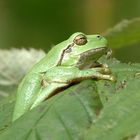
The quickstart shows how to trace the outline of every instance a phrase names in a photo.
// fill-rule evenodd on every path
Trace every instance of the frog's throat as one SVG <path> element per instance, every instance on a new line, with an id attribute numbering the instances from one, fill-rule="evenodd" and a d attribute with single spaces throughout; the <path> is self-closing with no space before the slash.
<path id="1" fill-rule="evenodd" d="M 82 69 L 86 67 L 90 67 L 90 65 L 94 62 L 92 61 L 97 61 L 102 55 L 106 53 L 107 49 L 106 47 L 103 47 L 99 48 L 95 49 L 95 48 L 88 51 L 84 52 L 79 55 L 78 54 L 79 58 L 76 65 L 78 67 L 81 69 Z"/>

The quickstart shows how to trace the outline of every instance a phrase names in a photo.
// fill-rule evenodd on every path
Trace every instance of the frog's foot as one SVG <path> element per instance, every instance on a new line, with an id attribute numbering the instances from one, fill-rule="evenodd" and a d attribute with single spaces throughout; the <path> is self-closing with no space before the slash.
<path id="1" fill-rule="evenodd" d="M 111 70 L 107 67 L 98 67 L 100 68 L 95 68 L 96 70 L 96 72 L 98 72 L 102 74 L 106 74 L 104 75 L 108 74 L 107 75 L 111 74 Z"/>
<path id="2" fill-rule="evenodd" d="M 104 68 L 108 68 L 110 67 L 106 64 L 101 64 L 101 67 Z"/>
<path id="3" fill-rule="evenodd" d="M 104 79 L 109 80 L 113 82 L 116 82 L 116 78 L 114 76 L 110 75 L 102 75 L 98 78 L 100 79 Z"/>
<path id="4" fill-rule="evenodd" d="M 110 75 L 111 73 L 111 71 L 108 67 L 108 65 L 104 65 L 104 67 L 102 67 L 94 68 L 98 74 L 97 75 L 97 79 L 104 79 L 109 80 L 115 82 L 116 82 L 116 78 L 114 76 Z"/>

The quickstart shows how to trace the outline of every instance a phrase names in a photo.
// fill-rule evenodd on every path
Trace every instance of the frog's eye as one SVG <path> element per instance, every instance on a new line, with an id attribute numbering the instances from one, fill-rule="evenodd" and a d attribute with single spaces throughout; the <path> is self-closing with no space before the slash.
<path id="1" fill-rule="evenodd" d="M 85 35 L 81 34 L 77 35 L 74 39 L 74 43 L 77 45 L 83 45 L 87 43 L 87 39 Z"/>

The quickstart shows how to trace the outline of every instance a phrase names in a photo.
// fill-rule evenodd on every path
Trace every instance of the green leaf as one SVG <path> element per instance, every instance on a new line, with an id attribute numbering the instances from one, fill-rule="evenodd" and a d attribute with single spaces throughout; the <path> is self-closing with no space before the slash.
<path id="1" fill-rule="evenodd" d="M 59 140 L 65 139 L 63 140 L 79 139 L 83 137 L 84 132 L 96 118 L 96 114 L 94 108 L 94 99 L 96 100 L 94 95 L 97 94 L 96 87 L 96 85 L 94 81 L 89 80 L 83 82 L 78 85 L 72 87 L 60 94 L 59 94 L 48 100 L 40 106 L 32 111 L 27 113 L 19 119 L 16 121 L 6 130 L 0 135 L 0 139 L 5 140 L 9 139 L 18 140 L 23 140 L 27 139 L 30 140 L 34 139 L 45 140 L 47 139 L 52 140 Z"/>
<path id="2" fill-rule="evenodd" d="M 135 44 L 140 43 L 140 18 L 134 18 L 136 19 L 128 20 L 124 20 L 119 23 L 114 27 L 108 30 L 104 34 L 108 40 L 109 44 L 110 47 L 113 48 L 119 48 L 121 47 Z"/>
<path id="3" fill-rule="evenodd" d="M 114 67 L 112 64 L 112 67 L 113 73 L 116 73 L 118 81 L 116 84 L 116 91 L 114 95 L 110 98 L 106 104 L 104 104 L 104 108 L 102 109 L 101 113 L 98 118 L 89 129 L 86 133 L 85 135 L 85 139 L 88 140 L 117 140 L 128 139 L 128 138 L 133 136 L 133 138 L 136 134 L 140 133 L 140 123 L 139 119 L 140 115 L 140 108 L 139 110 L 140 102 L 140 86 L 139 88 L 140 82 L 140 64 L 133 64 L 129 65 L 125 64 L 120 64 L 116 65 L 115 63 Z"/>
<path id="4" fill-rule="evenodd" d="M 43 140 L 48 139 L 59 140 L 66 139 L 86 139 L 84 140 L 95 139 L 110 140 L 114 139 L 118 140 L 123 138 L 125 139 L 133 137 L 138 134 L 139 126 L 139 117 L 140 113 L 139 108 L 140 103 L 139 100 L 140 92 L 139 94 L 140 74 L 140 64 L 124 64 L 114 59 L 108 60 L 108 61 L 103 58 L 99 61 L 101 61 L 108 64 L 112 71 L 113 75 L 115 75 L 117 79 L 116 83 L 104 80 L 97 81 L 93 80 L 88 80 L 76 85 L 69 88 L 63 92 L 51 98 L 33 110 L 27 113 L 20 118 L 4 130 L 0 135 L 0 139 L 5 140 L 23 140 L 27 139 L 30 140 L 39 139 Z M 4 112 L 0 112 L 0 114 L 4 114 Z M 131 127 L 127 127 L 129 123 Z M 4 129 L 4 124 L 2 128 Z"/>
<path id="5" fill-rule="evenodd" d="M 11 123 L 13 112 L 14 102 L 14 98 L 13 97 L 15 96 L 10 96 L 6 98 L 5 97 L 2 101 L 1 99 L 0 106 L 0 133 L 8 127 Z"/>
<path id="6" fill-rule="evenodd" d="M 127 138 L 128 136 L 135 135 L 135 134 L 140 132 L 140 123 L 139 119 L 140 115 L 140 111 L 139 109 L 140 103 L 139 98 L 140 100 L 140 87 L 139 89 L 140 82 L 140 78 L 133 80 L 131 80 L 127 82 L 127 88 L 126 88 L 123 90 L 116 93 L 119 94 L 113 97 L 111 103 L 105 106 L 101 113 L 99 118 L 94 125 L 90 128 L 86 134 L 86 135 L 85 139 L 92 140 L 96 140 L 100 139 L 105 140 L 121 140 Z"/>
<path id="7" fill-rule="evenodd" d="M 0 68 L 0 99 L 1 99 L 8 96 L 10 93 L 14 93 L 18 85 L 22 78 L 25 74 L 32 66 L 35 63 L 39 60 L 44 56 L 44 52 L 40 50 L 30 49 L 31 50 L 21 49 L 22 50 L 16 49 L 11 49 L 10 51 L 8 50 L 0 50 L 0 61 L 1 59 Z"/>
<path id="8" fill-rule="evenodd" d="M 88 140 L 93 139 L 110 140 L 115 139 L 119 140 L 124 139 L 134 139 L 138 137 L 140 130 L 139 117 L 140 113 L 139 108 L 140 104 L 139 100 L 140 92 L 139 94 L 140 74 L 140 64 L 129 64 L 121 63 L 114 58 L 108 60 L 103 57 L 99 60 L 103 63 L 108 64 L 111 69 L 112 73 L 116 78 L 118 82 L 114 83 L 106 80 L 88 80 L 84 81 L 79 84 L 70 87 L 64 91 L 52 97 L 44 102 L 39 106 L 31 111 L 26 113 L 19 119 L 12 123 L 11 122 L 12 114 L 14 103 L 14 97 L 10 96 L 0 101 L 0 140 L 35 140 L 33 139 L 42 140 L 47 140 L 45 139 L 54 140 L 67 140 L 72 139 L 79 140 L 83 139 Z M 17 73 L 15 74 L 21 73 L 22 77 L 27 71 L 23 72 L 24 67 L 22 66 L 27 64 L 29 58 L 23 57 L 25 63 L 21 63 L 21 65 L 15 65 L 15 67 L 9 68 L 8 67 L 9 71 L 13 71 Z M 0 71 L 0 75 L 3 81 L 7 81 L 5 85 L 7 89 L 7 93 L 12 92 L 8 90 L 9 85 L 14 85 L 6 76 L 2 78 Z M 34 60 L 34 57 L 30 57 Z M 7 63 L 3 63 L 4 66 Z M 16 85 L 19 80 L 17 80 Z M 3 86 L 5 84 L 0 84 Z M 20 54 L 20 51 L 17 52 Z"/>

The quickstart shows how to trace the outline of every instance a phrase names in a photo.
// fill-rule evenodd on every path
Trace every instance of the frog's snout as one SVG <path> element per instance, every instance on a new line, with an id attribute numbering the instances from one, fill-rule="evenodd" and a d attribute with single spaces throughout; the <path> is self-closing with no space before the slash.
<path id="1" fill-rule="evenodd" d="M 104 36 L 98 35 L 96 37 L 99 42 L 102 42 L 106 47 L 108 45 L 108 41 L 107 40 Z"/>

